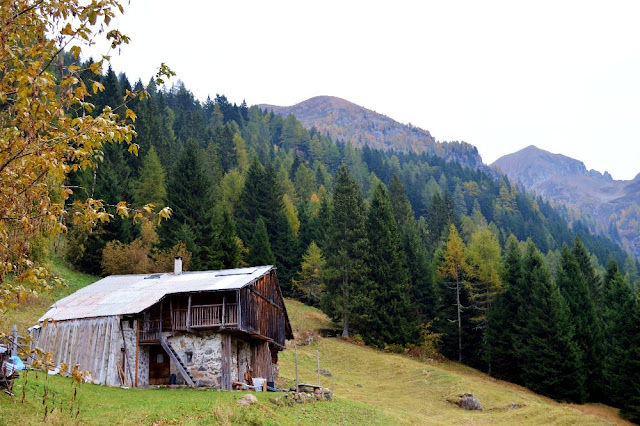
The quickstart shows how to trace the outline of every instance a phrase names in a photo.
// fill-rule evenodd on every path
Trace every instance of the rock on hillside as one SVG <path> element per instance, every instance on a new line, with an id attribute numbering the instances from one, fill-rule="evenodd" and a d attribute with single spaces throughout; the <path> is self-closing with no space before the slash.
<path id="1" fill-rule="evenodd" d="M 278 106 L 263 104 L 259 107 L 283 116 L 294 115 L 308 129 L 314 127 L 321 132 L 326 133 L 335 140 L 350 141 L 353 145 L 361 147 L 367 144 L 372 148 L 388 150 L 392 149 L 400 151 L 419 153 L 425 152 L 442 157 L 449 161 L 455 161 L 475 169 L 484 166 L 475 146 L 462 142 L 438 142 L 428 131 L 409 125 L 402 124 L 388 117 L 340 98 L 328 96 L 318 96 L 292 106 Z"/>
<path id="2" fill-rule="evenodd" d="M 640 257 L 640 236 L 637 230 L 640 225 L 640 174 L 632 181 L 615 181 L 608 172 L 603 173 L 593 170 L 588 170 L 581 161 L 559 154 L 554 154 L 531 145 L 517 152 L 499 158 L 491 166 L 505 174 L 514 181 L 552 201 L 561 203 L 580 212 L 582 217 L 597 231 L 604 233 L 623 244 L 626 249 Z"/>

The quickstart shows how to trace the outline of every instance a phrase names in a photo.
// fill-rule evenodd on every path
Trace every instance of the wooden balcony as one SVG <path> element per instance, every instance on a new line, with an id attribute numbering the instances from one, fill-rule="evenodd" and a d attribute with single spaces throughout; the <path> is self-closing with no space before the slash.
<path id="1" fill-rule="evenodd" d="M 162 330 L 161 327 L 161 320 L 150 320 L 148 321 L 142 321 L 140 329 L 140 338 L 139 336 L 140 343 L 155 343 L 159 342 L 161 335 Z"/>
<path id="2" fill-rule="evenodd" d="M 191 328 L 198 329 L 233 326 L 234 327 L 238 325 L 238 312 L 237 303 L 231 304 L 197 305 L 191 306 L 190 315 L 188 309 L 173 309 L 171 312 L 172 326 L 174 331 L 185 331 Z"/>

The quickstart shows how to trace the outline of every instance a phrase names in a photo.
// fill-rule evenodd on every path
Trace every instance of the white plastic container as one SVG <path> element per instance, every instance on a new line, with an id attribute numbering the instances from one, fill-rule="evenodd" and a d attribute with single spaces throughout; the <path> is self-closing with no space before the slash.
<path id="1" fill-rule="evenodd" d="M 255 391 L 261 392 L 263 389 L 264 382 L 266 381 L 266 378 L 263 378 L 255 377 L 252 379 L 253 381 Z"/>

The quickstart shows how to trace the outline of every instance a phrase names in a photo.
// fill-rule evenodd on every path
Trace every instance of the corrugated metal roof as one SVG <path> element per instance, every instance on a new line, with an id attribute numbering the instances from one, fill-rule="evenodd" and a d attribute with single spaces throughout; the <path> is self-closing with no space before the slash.
<path id="1" fill-rule="evenodd" d="M 74 293 L 56 302 L 39 321 L 49 318 L 58 321 L 83 318 L 118 315 L 133 314 L 138 313 L 155 304 L 165 296 L 171 294 L 227 290 L 237 290 L 249 284 L 271 270 L 273 265 L 215 271 L 185 272 L 177 276 L 171 273 L 164 274 L 154 279 L 147 279 L 153 274 L 141 275 L 120 275 L 110 276 L 81 289 Z"/>

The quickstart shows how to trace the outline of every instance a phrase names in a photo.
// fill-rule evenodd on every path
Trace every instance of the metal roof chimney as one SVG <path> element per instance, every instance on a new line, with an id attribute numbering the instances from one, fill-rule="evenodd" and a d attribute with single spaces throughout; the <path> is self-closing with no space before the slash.
<path id="1" fill-rule="evenodd" d="M 182 272 L 182 257 L 174 257 L 174 275 L 180 275 Z"/>

